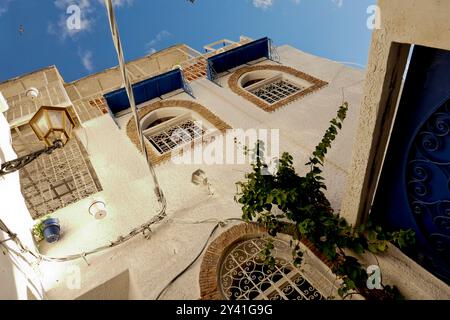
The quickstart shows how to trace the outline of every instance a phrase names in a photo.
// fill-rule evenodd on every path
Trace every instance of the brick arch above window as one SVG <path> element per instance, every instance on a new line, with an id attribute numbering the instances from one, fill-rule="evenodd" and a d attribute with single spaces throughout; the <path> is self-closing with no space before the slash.
<path id="1" fill-rule="evenodd" d="M 218 131 L 224 132 L 231 127 L 201 104 L 192 101 L 184 100 L 162 100 L 143 107 L 138 110 L 139 118 L 142 120 L 149 114 L 159 109 L 168 108 L 184 108 L 194 112 L 214 126 Z M 147 152 L 153 164 L 159 164 L 170 159 L 172 154 L 169 152 L 161 154 L 153 150 L 151 143 L 146 139 L 145 140 Z M 134 117 L 132 117 L 128 122 L 126 128 L 127 135 L 135 146 L 141 151 L 139 137 L 136 128 Z"/>
<path id="2" fill-rule="evenodd" d="M 205 253 L 203 259 L 200 269 L 200 274 L 199 279 L 201 300 L 223 300 L 224 296 L 221 292 L 219 281 L 219 273 L 224 256 L 232 245 L 243 240 L 265 235 L 267 234 L 267 230 L 262 227 L 252 223 L 244 223 L 232 227 L 223 233 L 210 244 Z"/>
<path id="3" fill-rule="evenodd" d="M 234 270 L 241 269 L 238 273 L 243 276 L 246 272 L 245 268 L 263 247 L 257 243 L 255 247 L 252 243 L 267 239 L 268 231 L 264 227 L 255 223 L 241 223 L 230 228 L 217 237 L 207 248 L 200 267 L 199 279 L 200 291 L 200 300 L 218 300 L 231 299 L 227 296 L 230 287 L 237 288 L 236 286 L 230 286 L 229 275 L 233 273 L 233 267 L 239 267 Z M 262 293 L 263 299 L 277 299 L 272 294 L 276 291 L 281 292 L 281 299 L 325 299 L 327 294 L 329 298 L 340 299 L 337 291 L 340 283 L 331 271 L 333 265 L 313 244 L 306 240 L 302 240 L 301 247 L 304 252 L 302 267 L 298 268 L 292 265 L 288 276 L 296 286 L 297 297 L 292 297 L 291 293 L 281 290 L 285 287 L 283 281 L 274 283 Z M 289 244 L 291 237 L 287 234 L 279 234 L 273 239 L 275 247 L 272 253 L 277 260 L 287 260 L 281 266 L 288 266 L 292 258 L 292 251 Z M 244 251 L 252 253 L 250 255 L 236 256 L 235 253 L 244 253 Z M 283 249 L 275 244 L 279 240 L 285 244 Z M 300 297 L 305 290 L 307 285 L 308 297 Z M 230 264 L 230 257 L 236 262 Z M 251 288 L 245 286 L 244 291 Z M 245 300 L 250 296 L 243 296 Z M 261 299 L 260 296 L 252 299 Z M 232 299 L 239 298 L 234 295 Z"/>
<path id="4" fill-rule="evenodd" d="M 229 79 L 228 84 L 231 90 L 240 96 L 251 102 L 267 112 L 272 112 L 287 104 L 299 99 L 320 89 L 327 85 L 328 83 L 324 81 L 290 67 L 277 65 L 257 65 L 255 66 L 247 66 L 239 69 L 233 73 Z M 300 90 L 295 90 L 296 92 L 291 94 L 280 100 L 272 103 L 269 103 L 263 99 L 260 98 L 253 93 L 243 88 L 240 82 L 241 78 L 245 75 L 256 71 L 271 71 L 273 72 L 287 75 L 295 80 L 296 78 L 303 83 L 309 83 L 305 86 L 298 86 Z"/>

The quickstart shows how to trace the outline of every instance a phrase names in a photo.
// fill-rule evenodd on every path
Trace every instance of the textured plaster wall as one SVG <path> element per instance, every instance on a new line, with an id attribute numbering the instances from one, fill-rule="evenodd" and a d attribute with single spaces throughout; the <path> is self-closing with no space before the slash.
<path id="1" fill-rule="evenodd" d="M 242 180 L 250 165 L 209 165 L 203 164 L 175 165 L 169 161 L 155 168 L 168 202 L 168 221 L 153 228 L 152 239 L 146 240 L 140 235 L 121 246 L 87 258 L 89 266 L 82 260 L 64 263 L 41 263 L 44 286 L 50 299 L 73 299 L 94 292 L 97 298 L 102 289 L 95 290 L 107 283 L 109 289 L 127 293 L 129 298 L 154 299 L 161 289 L 197 255 L 208 238 L 215 223 L 191 224 L 184 222 L 208 219 L 223 219 L 241 216 L 240 206 L 232 200 L 236 191 L 235 182 Z M 222 88 L 203 78 L 191 83 L 196 100 L 184 93 L 180 93 L 168 99 L 182 99 L 194 101 L 204 106 L 232 127 L 246 129 L 253 128 L 280 129 L 280 150 L 292 152 L 299 172 L 305 172 L 304 164 L 342 102 L 342 87 L 351 107 L 346 124 L 329 155 L 324 172 L 329 186 L 328 195 L 334 207 L 339 208 L 344 189 L 357 120 L 362 94 L 363 72 L 346 67 L 331 61 L 307 54 L 288 46 L 281 46 L 279 50 L 282 63 L 327 81 L 329 85 L 314 93 L 283 107 L 272 113 L 266 112 L 231 91 L 227 86 L 229 75 L 221 78 Z M 81 130 L 77 134 L 86 146 L 104 191 L 94 198 L 103 197 L 108 207 L 108 215 L 104 220 L 96 221 L 87 214 L 88 198 L 56 212 L 62 223 L 64 234 L 60 242 L 52 245 L 42 244 L 40 251 L 53 256 L 86 251 L 96 246 L 105 244 L 155 215 L 158 207 L 152 192 L 153 187 L 142 157 L 127 136 L 125 128 L 131 114 L 117 120 L 122 129 L 118 130 L 111 118 L 107 115 L 85 123 L 85 131 Z M 198 281 L 200 264 L 199 262 L 166 292 L 163 299 L 196 299 L 200 297 Z M 209 196 L 205 187 L 196 186 L 191 183 L 191 173 L 200 168 L 205 171 L 216 192 L 214 196 Z M 73 265 L 80 268 L 80 287 L 68 286 Z M 128 270 L 128 276 L 126 280 L 107 282 Z M 271 64 L 267 60 L 259 64 Z"/>
<path id="2" fill-rule="evenodd" d="M 20 190 L 19 173 L 11 173 L 0 178 L 0 218 L 8 227 L 12 232 L 18 235 L 28 247 L 33 248 L 34 246 L 31 236 L 30 229 L 32 225 L 31 217 L 27 209 L 22 195 Z M 4 254 L 4 247 L 0 245 L 0 300 L 7 299 L 27 299 L 28 278 L 34 279 L 34 274 L 25 263 L 13 255 L 11 256 Z M 0 110 L 0 164 L 13 159 L 17 157 L 10 143 L 10 137 L 9 126 L 2 112 Z M 21 251 L 13 242 L 9 241 L 3 244 L 16 251 Z M 0 241 L 8 239 L 8 235 L 0 231 Z"/>
<path id="3" fill-rule="evenodd" d="M 374 31 L 367 70 L 367 76 L 364 89 L 364 96 L 360 112 L 361 114 L 356 137 L 358 142 L 354 149 L 347 192 L 343 201 L 342 212 L 350 221 L 357 221 L 361 200 L 365 196 L 363 188 L 364 182 L 368 177 L 368 161 L 375 138 L 384 130 L 390 130 L 389 126 L 383 127 L 376 133 L 375 129 L 377 120 L 380 116 L 380 109 L 385 108 L 380 103 L 385 93 L 385 80 L 387 76 L 389 51 L 394 42 L 400 43 L 415 44 L 450 50 L 450 1 L 432 0 L 379 0 L 378 5 L 380 6 L 382 22 L 381 29 Z"/>
<path id="4" fill-rule="evenodd" d="M 367 254 L 359 258 L 362 263 L 366 265 L 379 265 L 383 283 L 390 284 L 395 284 L 407 299 L 424 300 L 450 300 L 450 288 L 444 283 L 430 274 L 419 265 L 402 253 L 399 249 L 392 245 L 390 245 L 387 253 L 377 255 L 377 259 L 371 254 Z"/>
<path id="5" fill-rule="evenodd" d="M 378 151 L 382 154 L 384 150 L 377 150 L 376 147 L 383 132 L 389 132 L 391 118 L 380 123 L 385 107 L 387 92 L 390 86 L 389 80 L 394 67 L 388 63 L 391 46 L 395 43 L 415 44 L 450 50 L 450 1 L 434 0 L 379 0 L 378 4 L 381 10 L 382 25 L 380 30 L 374 30 L 364 91 L 364 98 L 361 106 L 359 123 L 357 131 L 353 157 L 349 172 L 348 185 L 342 205 L 342 213 L 350 222 L 355 222 L 367 214 L 363 205 L 364 201 L 370 201 L 367 182 L 373 180 L 379 172 L 371 172 L 372 159 Z M 403 291 L 419 298 L 429 297 L 434 299 L 449 297 L 449 289 L 444 283 L 434 278 L 411 260 L 405 257 L 397 250 L 392 250 L 392 254 L 381 258 L 381 263 L 385 265 L 385 272 L 392 281 Z M 406 61 L 397 61 L 398 65 Z"/>

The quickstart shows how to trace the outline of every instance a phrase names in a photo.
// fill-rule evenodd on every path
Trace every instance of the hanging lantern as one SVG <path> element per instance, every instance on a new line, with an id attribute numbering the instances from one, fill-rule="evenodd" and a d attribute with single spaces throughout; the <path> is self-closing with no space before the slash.
<path id="1" fill-rule="evenodd" d="M 75 127 L 75 124 L 67 109 L 63 107 L 58 107 L 42 106 L 29 122 L 30 125 L 37 136 L 42 142 L 43 140 L 48 147 L 52 146 L 56 143 L 61 143 L 65 145 L 71 137 L 73 128 Z"/>

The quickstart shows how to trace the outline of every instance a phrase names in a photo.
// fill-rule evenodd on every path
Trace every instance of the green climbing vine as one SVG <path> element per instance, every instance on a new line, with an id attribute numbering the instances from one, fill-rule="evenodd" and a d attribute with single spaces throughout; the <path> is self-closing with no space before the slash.
<path id="1" fill-rule="evenodd" d="M 400 248 L 413 244 L 416 236 L 412 230 L 391 232 L 384 232 L 381 227 L 369 223 L 355 227 L 348 224 L 346 220 L 335 213 L 324 193 L 326 187 L 322 173 L 324 162 L 328 151 L 342 126 L 348 112 L 348 104 L 344 103 L 339 109 L 335 118 L 330 121 L 330 125 L 322 139 L 315 149 L 306 165 L 308 169 L 306 174 L 301 176 L 296 173 L 293 164 L 293 157 L 288 153 L 283 153 L 279 160 L 277 173 L 270 175 L 266 174 L 267 166 L 264 162 L 264 144 L 259 140 L 254 150 L 246 150 L 253 155 L 255 161 L 252 165 L 252 171 L 245 176 L 245 181 L 237 182 L 238 190 L 235 200 L 242 205 L 243 218 L 247 221 L 257 222 L 265 226 L 272 237 L 281 232 L 287 232 L 291 234 L 294 240 L 292 244 L 293 262 L 297 265 L 301 263 L 303 254 L 300 248 L 299 241 L 307 239 L 332 263 L 332 271 L 342 280 L 342 284 L 338 291 L 342 297 L 355 293 L 361 294 L 369 299 L 393 300 L 403 298 L 397 288 L 382 284 L 382 289 L 368 289 L 367 282 L 369 276 L 366 270 L 356 258 L 347 254 L 348 250 L 361 254 L 368 251 L 374 254 L 385 252 L 390 241 Z M 276 260 L 270 255 L 273 248 L 273 242 L 269 240 L 263 254 L 266 263 L 273 266 Z"/>

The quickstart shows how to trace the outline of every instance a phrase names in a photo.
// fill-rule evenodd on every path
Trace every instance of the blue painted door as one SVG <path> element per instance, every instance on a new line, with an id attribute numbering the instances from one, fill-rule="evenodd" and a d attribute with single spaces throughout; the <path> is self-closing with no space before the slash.
<path id="1" fill-rule="evenodd" d="M 372 209 L 371 216 L 388 229 L 413 229 L 416 233 L 416 246 L 405 252 L 430 272 L 450 284 L 450 85 L 450 51 L 415 46 L 395 122 Z"/>

